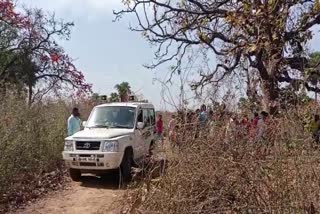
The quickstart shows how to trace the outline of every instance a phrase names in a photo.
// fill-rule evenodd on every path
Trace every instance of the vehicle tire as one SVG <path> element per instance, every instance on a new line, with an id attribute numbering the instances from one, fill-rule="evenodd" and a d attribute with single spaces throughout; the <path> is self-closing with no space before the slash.
<path id="1" fill-rule="evenodd" d="M 121 174 L 122 178 L 124 182 L 130 182 L 132 178 L 131 169 L 131 168 L 133 165 L 133 156 L 132 151 L 131 151 L 127 149 L 124 154 L 122 162 L 120 166 Z"/>
<path id="2" fill-rule="evenodd" d="M 69 171 L 70 176 L 72 180 L 77 182 L 80 181 L 81 177 L 81 171 L 78 169 L 74 169 L 70 168 Z"/>

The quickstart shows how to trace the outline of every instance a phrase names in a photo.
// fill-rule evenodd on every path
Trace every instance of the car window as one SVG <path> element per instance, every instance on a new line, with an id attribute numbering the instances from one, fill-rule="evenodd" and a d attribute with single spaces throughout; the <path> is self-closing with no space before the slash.
<path id="1" fill-rule="evenodd" d="M 143 113 L 142 109 L 141 111 L 140 109 L 139 111 L 137 119 L 137 122 L 144 122 Z"/>
<path id="2" fill-rule="evenodd" d="M 155 116 L 155 112 L 154 109 L 149 109 L 149 114 L 152 127 L 153 126 L 156 124 Z"/>
<path id="3" fill-rule="evenodd" d="M 132 107 L 118 106 L 105 106 L 101 107 L 98 107 L 93 110 L 93 112 L 90 116 L 87 123 L 87 127 L 96 128 L 106 128 L 104 127 L 113 128 L 130 128 L 130 129 L 134 127 L 135 110 L 136 109 Z"/>
<path id="4" fill-rule="evenodd" d="M 149 113 L 148 109 L 143 109 L 143 117 L 145 125 L 145 127 L 147 127 L 151 126 L 150 117 L 149 118 Z"/>

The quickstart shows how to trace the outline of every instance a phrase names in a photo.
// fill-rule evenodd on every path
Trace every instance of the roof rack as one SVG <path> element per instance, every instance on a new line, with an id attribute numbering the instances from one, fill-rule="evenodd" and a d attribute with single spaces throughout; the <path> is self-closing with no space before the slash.
<path id="1" fill-rule="evenodd" d="M 138 100 L 138 97 L 135 95 L 130 95 L 128 101 L 128 102 L 141 103 L 149 103 L 149 101 L 145 99 L 143 100 Z"/>

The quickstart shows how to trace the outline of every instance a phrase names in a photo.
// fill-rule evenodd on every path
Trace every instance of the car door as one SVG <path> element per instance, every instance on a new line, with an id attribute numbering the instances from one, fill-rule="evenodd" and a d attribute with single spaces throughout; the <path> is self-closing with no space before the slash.
<path id="1" fill-rule="evenodd" d="M 149 114 L 151 123 L 152 126 L 154 131 L 153 132 L 151 137 L 151 141 L 149 142 L 154 141 L 156 132 L 156 119 L 155 110 L 153 109 L 147 109 L 149 110 Z"/>
<path id="2" fill-rule="evenodd" d="M 144 131 L 144 141 L 143 150 L 144 154 L 148 154 L 149 153 L 150 143 L 152 142 L 154 134 L 154 125 L 152 121 L 151 109 L 143 109 L 143 113 L 145 126 Z"/>
<path id="3" fill-rule="evenodd" d="M 142 157 L 143 155 L 144 150 L 143 146 L 145 141 L 144 138 L 144 129 L 141 130 L 137 128 L 137 124 L 140 122 L 144 122 L 143 111 L 140 107 L 138 110 L 137 108 L 137 113 L 136 124 L 135 133 L 134 146 L 135 158 L 138 159 Z"/>

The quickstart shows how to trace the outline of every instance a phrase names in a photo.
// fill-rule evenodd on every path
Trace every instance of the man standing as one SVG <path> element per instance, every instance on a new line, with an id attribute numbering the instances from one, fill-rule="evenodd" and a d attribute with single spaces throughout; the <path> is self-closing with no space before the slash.
<path id="1" fill-rule="evenodd" d="M 163 122 L 161 113 L 158 117 L 158 118 L 156 125 L 156 129 L 158 141 L 159 139 L 163 145 Z"/>
<path id="2" fill-rule="evenodd" d="M 199 121 L 203 126 L 207 124 L 206 123 L 208 118 L 207 108 L 206 105 L 203 104 L 201 107 L 201 111 L 199 117 Z"/>
<path id="3" fill-rule="evenodd" d="M 205 104 L 204 103 L 201 107 L 201 109 L 199 117 L 199 123 L 200 127 L 198 128 L 200 128 L 199 132 L 200 136 L 207 136 L 202 133 L 204 133 L 208 130 L 203 130 L 206 129 L 207 122 L 208 118 L 207 108 Z"/>
<path id="4" fill-rule="evenodd" d="M 68 129 L 68 136 L 72 136 L 73 135 L 77 132 L 79 132 L 81 128 L 81 124 L 80 115 L 78 108 L 73 108 L 71 116 L 68 119 L 68 123 L 67 121 Z"/>
<path id="5" fill-rule="evenodd" d="M 254 117 L 252 122 L 252 126 L 255 130 L 256 129 L 258 124 L 259 119 L 259 115 L 256 111 L 254 114 Z"/>
<path id="6" fill-rule="evenodd" d="M 176 116 L 173 114 L 171 117 L 171 119 L 168 126 L 169 136 L 169 140 L 172 144 L 172 142 L 176 142 L 176 131 L 177 123 Z"/>

